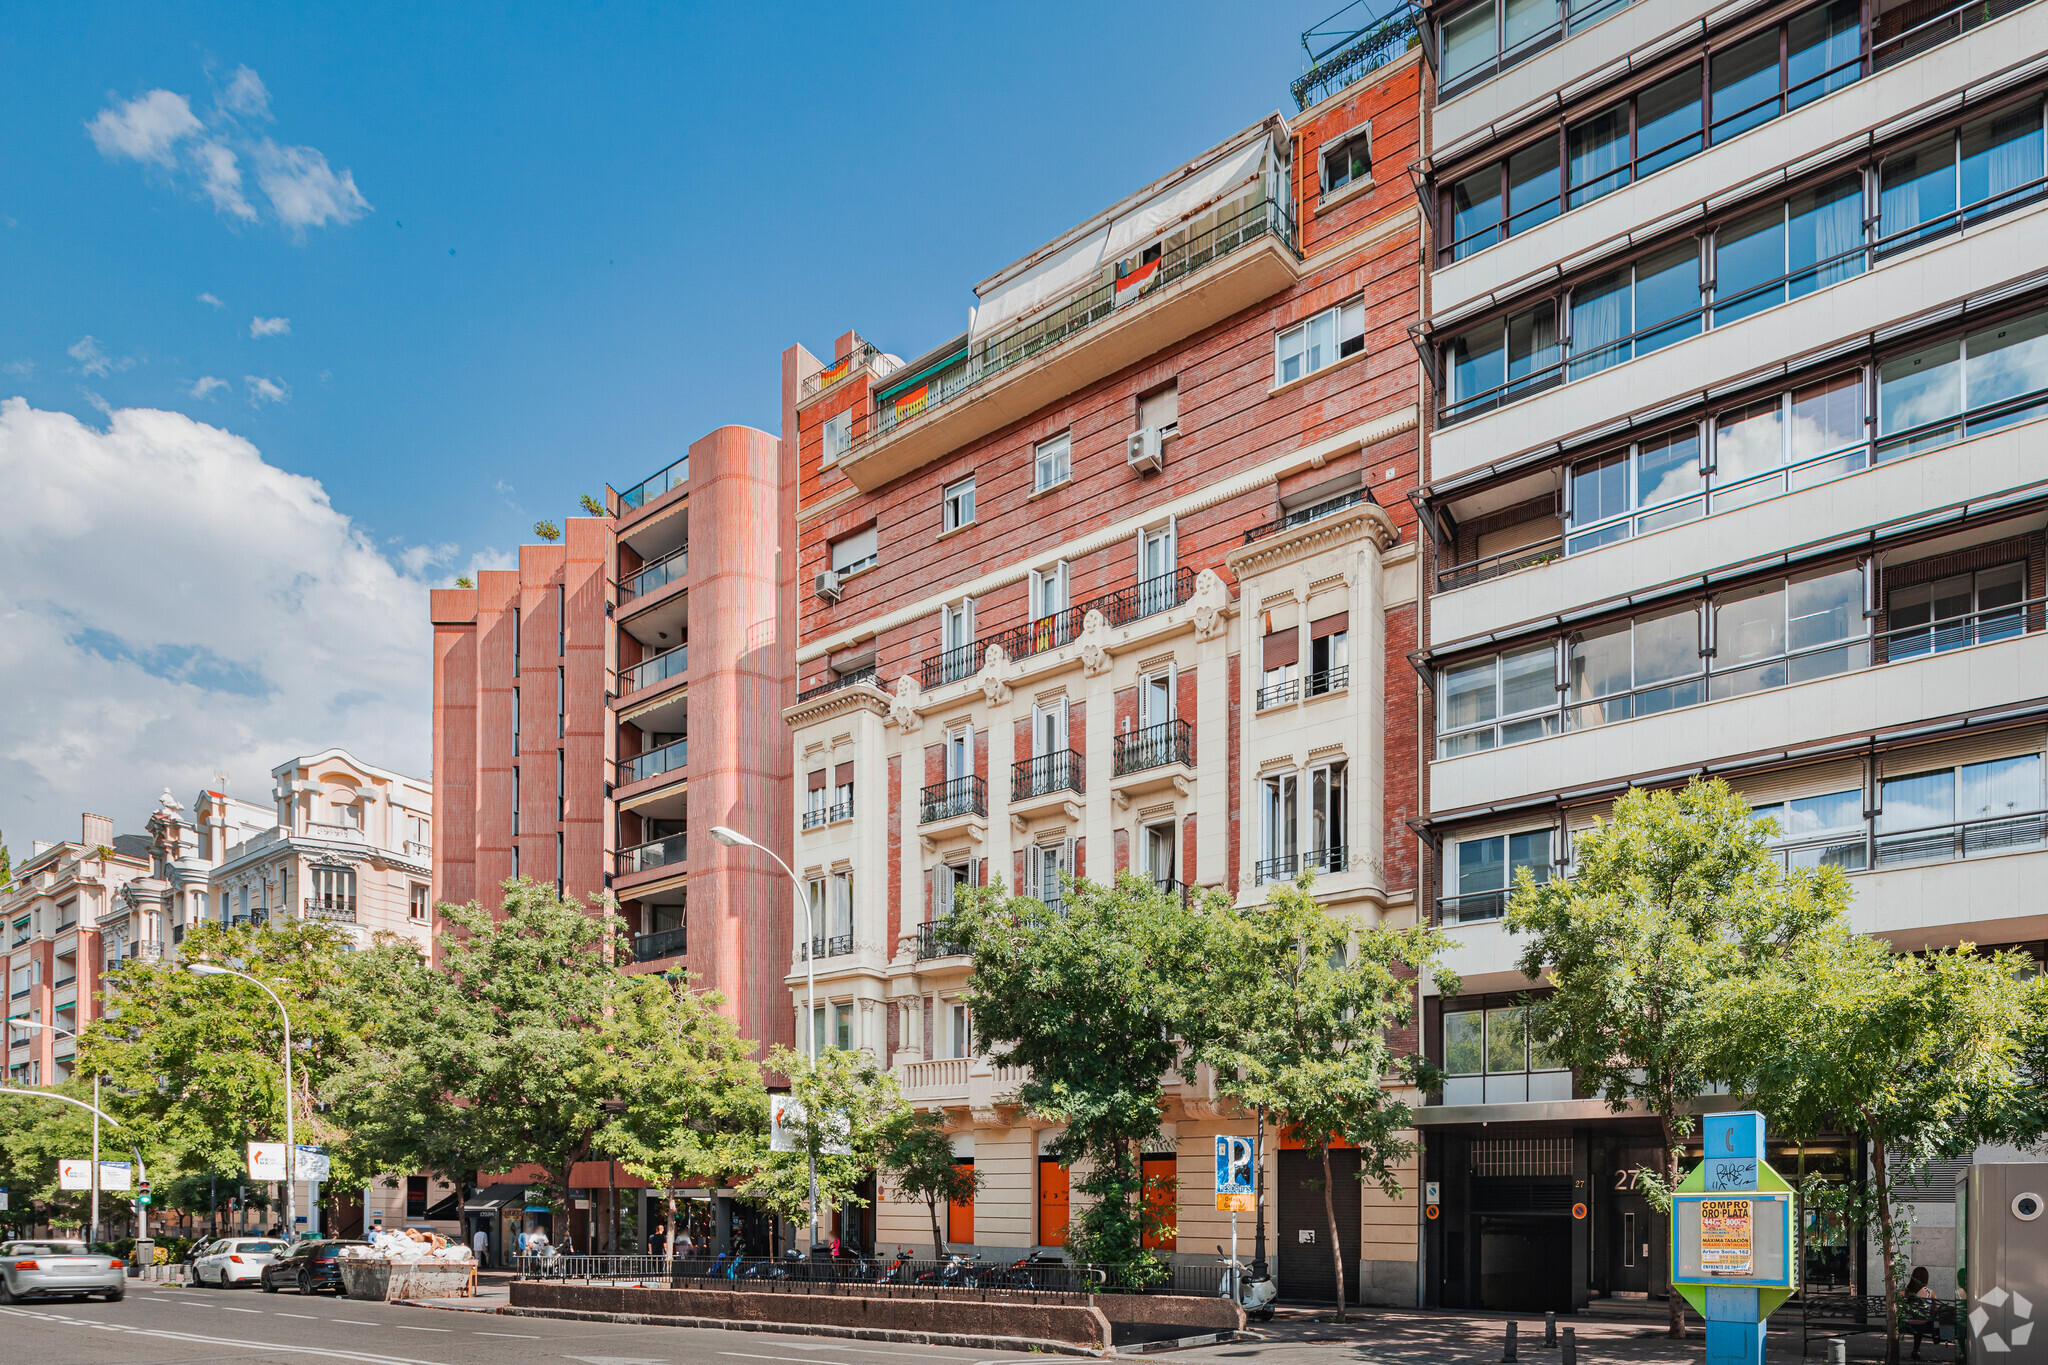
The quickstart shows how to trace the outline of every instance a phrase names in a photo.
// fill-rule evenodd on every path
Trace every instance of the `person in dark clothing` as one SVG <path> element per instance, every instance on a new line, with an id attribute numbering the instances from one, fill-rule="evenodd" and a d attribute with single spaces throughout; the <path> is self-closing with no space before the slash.
<path id="1" fill-rule="evenodd" d="M 1934 1295 L 1929 1285 L 1929 1273 L 1924 1266 L 1914 1266 L 1911 1271 L 1904 1293 L 1905 1302 L 1901 1309 L 1901 1328 L 1911 1331 L 1913 1338 L 1912 1358 L 1918 1361 L 1923 1337 L 1935 1333 L 1932 1310 Z"/>

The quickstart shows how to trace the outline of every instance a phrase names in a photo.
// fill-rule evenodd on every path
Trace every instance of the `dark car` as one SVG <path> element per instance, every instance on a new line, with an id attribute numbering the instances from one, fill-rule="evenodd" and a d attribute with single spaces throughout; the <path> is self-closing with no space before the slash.
<path id="1" fill-rule="evenodd" d="M 310 1240 L 295 1244 L 290 1250 L 262 1268 L 259 1283 L 264 1292 L 274 1293 L 285 1287 L 294 1287 L 301 1295 L 330 1290 L 339 1295 L 345 1294 L 339 1266 L 339 1256 L 343 1248 L 368 1245 L 362 1241 Z"/>

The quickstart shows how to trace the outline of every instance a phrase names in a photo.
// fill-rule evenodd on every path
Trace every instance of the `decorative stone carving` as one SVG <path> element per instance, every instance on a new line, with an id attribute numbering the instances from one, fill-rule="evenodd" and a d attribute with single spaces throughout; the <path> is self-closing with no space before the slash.
<path id="1" fill-rule="evenodd" d="M 1108 650 L 1109 630 L 1105 616 L 1099 610 L 1091 609 L 1085 614 L 1082 632 L 1079 638 L 1079 655 L 1085 676 L 1098 676 L 1110 668 L 1112 661 Z"/>
<path id="2" fill-rule="evenodd" d="M 1002 676 L 1009 662 L 1008 654 L 998 645 L 990 644 L 985 651 L 983 668 L 976 682 L 991 707 L 1007 703 L 1010 696 L 1010 690 Z"/>
<path id="3" fill-rule="evenodd" d="M 1229 589 L 1212 569 L 1204 569 L 1197 576 L 1191 601 L 1193 620 L 1198 638 L 1205 641 L 1217 638 L 1224 631 L 1230 600 Z"/>
<path id="4" fill-rule="evenodd" d="M 919 691 L 918 683 L 914 676 L 905 673 L 898 680 L 890 704 L 886 722 L 906 733 L 912 732 L 919 728 L 920 720 L 916 707 Z"/>

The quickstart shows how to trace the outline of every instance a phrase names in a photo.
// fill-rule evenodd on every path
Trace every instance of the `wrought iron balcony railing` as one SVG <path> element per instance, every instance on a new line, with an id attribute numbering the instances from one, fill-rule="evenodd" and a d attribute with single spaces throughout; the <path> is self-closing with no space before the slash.
<path id="1" fill-rule="evenodd" d="M 966 955 L 967 948 L 944 934 L 942 925 L 937 923 L 924 923 L 917 926 L 916 960 L 923 961 L 935 958 Z"/>
<path id="2" fill-rule="evenodd" d="M 986 781 L 978 776 L 970 776 L 927 786 L 922 789 L 920 823 L 927 823 L 965 815 L 987 816 Z"/>
<path id="3" fill-rule="evenodd" d="M 1114 769 L 1118 776 L 1175 764 L 1192 766 L 1192 725 L 1185 720 L 1175 719 L 1117 736 Z"/>
<path id="4" fill-rule="evenodd" d="M 802 961 L 812 958 L 827 958 L 852 954 L 853 948 L 853 938 L 850 932 L 845 934 L 826 936 L 814 936 L 810 941 L 808 952 L 804 943 L 797 944 L 797 960 Z"/>
<path id="5" fill-rule="evenodd" d="M 1079 638 L 1089 611 L 1100 611 L 1109 627 L 1116 628 L 1180 606 L 1192 596 L 1195 574 L 1193 568 L 1182 568 L 1077 604 L 1070 608 L 929 656 L 920 665 L 920 686 L 927 690 L 973 676 L 980 668 L 989 646 L 1000 646 L 1010 658 L 1017 659 L 1060 648 Z"/>
<path id="6" fill-rule="evenodd" d="M 799 704 L 859 683 L 874 682 L 877 676 L 875 667 L 870 665 L 861 669 L 842 675 L 810 688 L 800 691 L 797 698 Z"/>
<path id="7" fill-rule="evenodd" d="M 1083 792 L 1083 774 L 1085 765 L 1083 755 L 1070 749 L 1037 756 L 1014 766 L 1011 800 L 1020 801 L 1064 791 Z"/>
<path id="8" fill-rule="evenodd" d="M 1285 513 L 1278 518 L 1247 530 L 1243 535 L 1243 544 L 1250 544 L 1265 537 L 1312 522 L 1364 503 L 1378 503 L 1369 491 L 1361 488 L 1326 501 Z"/>

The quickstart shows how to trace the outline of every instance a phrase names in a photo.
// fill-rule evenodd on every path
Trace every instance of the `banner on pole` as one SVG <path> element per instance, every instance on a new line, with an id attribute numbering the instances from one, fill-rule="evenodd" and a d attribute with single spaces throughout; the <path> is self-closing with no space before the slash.
<path id="1" fill-rule="evenodd" d="M 331 1160 L 322 1147 L 300 1144 L 297 1149 L 295 1179 L 316 1182 L 327 1182 L 331 1177 Z"/>
<path id="2" fill-rule="evenodd" d="M 248 1163 L 250 1176 L 252 1181 L 284 1181 L 287 1177 L 287 1164 L 284 1144 L 251 1142 L 247 1144 Z"/>
<path id="3" fill-rule="evenodd" d="M 100 1166 L 100 1188 L 105 1191 L 126 1191 L 132 1188 L 132 1165 L 128 1162 L 101 1161 Z"/>
<path id="4" fill-rule="evenodd" d="M 771 1095 L 771 1151 L 795 1153 L 807 1150 L 801 1128 L 807 1122 L 805 1106 L 790 1095 Z M 850 1123 L 844 1113 L 829 1115 L 826 1121 L 827 1133 L 819 1147 L 820 1154 L 851 1156 Z"/>
<path id="5" fill-rule="evenodd" d="M 67 1191 L 83 1191 L 92 1189 L 92 1163 L 90 1159 L 59 1160 L 59 1189 Z"/>

